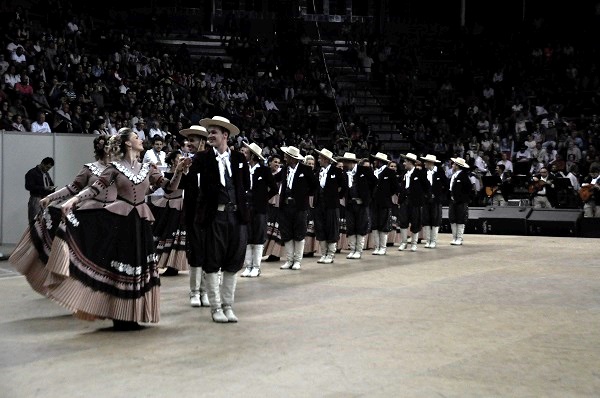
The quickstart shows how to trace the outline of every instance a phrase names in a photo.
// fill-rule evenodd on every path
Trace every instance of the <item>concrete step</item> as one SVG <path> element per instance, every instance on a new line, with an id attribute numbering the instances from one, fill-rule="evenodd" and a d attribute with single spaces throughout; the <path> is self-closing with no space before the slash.
<path id="1" fill-rule="evenodd" d="M 356 105 L 355 108 L 356 113 L 365 114 L 376 114 L 384 112 L 383 108 L 380 106 L 366 106 Z"/>
<path id="2" fill-rule="evenodd" d="M 410 151 L 412 148 L 410 142 L 406 141 L 387 141 L 389 142 L 384 142 L 381 144 L 382 150 L 387 151 Z"/>

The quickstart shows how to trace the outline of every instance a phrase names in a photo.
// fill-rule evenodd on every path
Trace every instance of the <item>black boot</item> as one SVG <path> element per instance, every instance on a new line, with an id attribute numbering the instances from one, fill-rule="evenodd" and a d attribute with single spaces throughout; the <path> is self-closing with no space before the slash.
<path id="1" fill-rule="evenodd" d="M 144 326 L 141 325 L 136 322 L 132 321 L 113 320 L 113 331 L 136 331 L 143 330 Z"/>
<path id="2" fill-rule="evenodd" d="M 179 271 L 175 268 L 169 267 L 167 267 L 166 271 L 161 274 L 161 276 L 166 276 L 164 277 L 173 276 L 177 276 Z"/>

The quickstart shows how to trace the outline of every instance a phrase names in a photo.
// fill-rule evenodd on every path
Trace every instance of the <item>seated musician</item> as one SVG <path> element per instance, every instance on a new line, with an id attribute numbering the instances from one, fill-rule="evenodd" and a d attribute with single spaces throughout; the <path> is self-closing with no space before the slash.
<path id="1" fill-rule="evenodd" d="M 548 170 L 546 167 L 542 167 L 539 174 L 532 177 L 532 180 L 529 186 L 529 191 L 532 196 L 533 208 L 553 208 L 549 198 L 553 193 L 554 185 L 549 177 Z"/>
<path id="2" fill-rule="evenodd" d="M 600 209 L 598 209 L 597 204 L 600 203 L 600 169 L 597 165 L 590 168 L 589 175 L 585 178 L 579 193 L 581 198 L 584 203 L 584 217 L 600 217 Z"/>
<path id="3" fill-rule="evenodd" d="M 489 203 L 493 206 L 506 206 L 512 189 L 512 185 L 511 180 L 512 176 L 510 171 L 506 171 L 506 167 L 502 164 L 498 164 L 495 170 L 495 174 L 494 176 L 496 184 L 488 190 L 488 187 L 486 187 L 486 192 L 491 198 L 491 203 Z"/>

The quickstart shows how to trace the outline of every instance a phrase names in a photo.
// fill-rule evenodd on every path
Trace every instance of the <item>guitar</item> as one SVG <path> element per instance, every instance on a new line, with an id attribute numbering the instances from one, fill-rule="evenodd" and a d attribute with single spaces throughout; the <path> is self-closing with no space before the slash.
<path id="1" fill-rule="evenodd" d="M 594 190 L 598 189 L 600 187 L 596 184 L 591 184 L 583 186 L 582 186 L 578 192 L 579 196 L 583 202 L 586 202 L 590 200 L 594 194 Z"/>
<path id="2" fill-rule="evenodd" d="M 485 186 L 485 192 L 487 196 L 491 198 L 496 193 L 499 188 L 498 186 L 492 187 L 487 186 L 486 188 Z"/>
<path id="3" fill-rule="evenodd" d="M 545 185 L 551 185 L 551 184 L 550 180 L 546 181 L 544 181 L 540 179 L 540 180 L 532 182 L 529 186 L 528 189 L 529 194 L 533 194 L 543 189 L 544 189 Z"/>

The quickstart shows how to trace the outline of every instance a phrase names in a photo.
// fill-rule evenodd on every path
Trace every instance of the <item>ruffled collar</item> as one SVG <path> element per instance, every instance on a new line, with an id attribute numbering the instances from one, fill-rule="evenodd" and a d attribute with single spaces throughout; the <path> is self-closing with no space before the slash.
<path id="1" fill-rule="evenodd" d="M 97 162 L 93 162 L 95 163 L 89 163 L 84 165 L 89 168 L 92 174 L 97 176 L 99 177 L 105 169 L 106 169 L 107 165 L 103 165 Z"/>
<path id="2" fill-rule="evenodd" d="M 150 163 L 142 163 L 140 170 L 136 175 L 128 168 L 123 165 L 119 162 L 114 161 L 110 163 L 120 172 L 136 185 L 144 181 L 148 174 L 149 170 Z"/>

